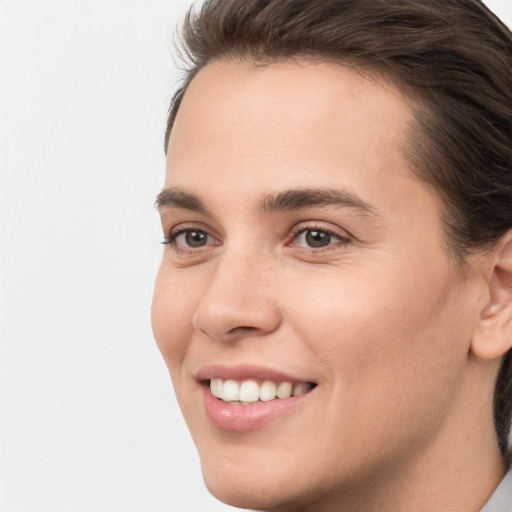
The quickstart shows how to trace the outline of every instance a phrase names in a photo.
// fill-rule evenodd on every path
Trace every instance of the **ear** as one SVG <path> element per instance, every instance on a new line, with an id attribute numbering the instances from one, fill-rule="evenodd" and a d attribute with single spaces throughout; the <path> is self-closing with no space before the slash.
<path id="1" fill-rule="evenodd" d="M 471 351 L 474 355 L 482 359 L 496 359 L 504 355 L 512 346 L 512 231 L 509 231 L 491 251 L 490 256 L 490 278 L 488 284 L 488 291 L 489 301 L 481 311 L 479 321 L 472 340 Z"/>

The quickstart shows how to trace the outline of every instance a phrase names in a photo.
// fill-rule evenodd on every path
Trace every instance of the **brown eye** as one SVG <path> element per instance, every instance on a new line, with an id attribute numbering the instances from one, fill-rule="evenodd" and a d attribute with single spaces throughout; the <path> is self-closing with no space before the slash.
<path id="1" fill-rule="evenodd" d="M 345 236 L 328 228 L 318 227 L 313 226 L 307 227 L 308 226 L 302 227 L 298 226 L 295 230 L 295 235 L 290 245 L 297 248 L 309 250 L 313 252 L 322 252 L 323 250 L 336 249 L 340 249 L 350 244 L 352 240 L 350 236 Z"/>
<path id="2" fill-rule="evenodd" d="M 189 230 L 182 234 L 184 239 L 185 245 L 191 248 L 197 248 L 205 246 L 208 242 L 209 234 L 203 231 L 197 230 Z"/>
<path id="3" fill-rule="evenodd" d="M 219 242 L 214 237 L 204 230 L 196 229 L 183 229 L 173 234 L 168 238 L 164 239 L 164 244 L 169 244 L 173 246 L 178 250 L 180 249 L 189 250 L 200 249 L 208 246 L 219 245 Z"/>
<path id="4" fill-rule="evenodd" d="M 333 237 L 331 234 L 320 230 L 308 230 L 304 232 L 304 240 L 307 245 L 312 248 L 320 248 L 328 246 L 331 242 Z"/>
<path id="5" fill-rule="evenodd" d="M 323 229 L 310 228 L 308 229 L 303 229 L 297 233 L 293 246 L 311 249 L 321 249 L 326 248 L 336 243 L 342 242 L 344 239 L 337 235 Z"/>

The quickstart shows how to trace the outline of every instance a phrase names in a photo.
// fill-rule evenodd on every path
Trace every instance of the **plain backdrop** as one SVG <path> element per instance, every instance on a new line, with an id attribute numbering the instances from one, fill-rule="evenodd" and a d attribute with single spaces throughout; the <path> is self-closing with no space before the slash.
<path id="1" fill-rule="evenodd" d="M 235 511 L 213 499 L 203 487 L 197 456 L 177 406 L 167 372 L 153 339 L 150 323 L 152 286 L 161 254 L 159 220 L 152 203 L 164 180 L 163 136 L 167 107 L 179 77 L 171 57 L 172 33 L 190 1 L 180 0 L 25 1 L 0 0 L 0 510 L 4 512 Z M 489 0 L 488 4 L 512 27 L 512 0 Z"/>

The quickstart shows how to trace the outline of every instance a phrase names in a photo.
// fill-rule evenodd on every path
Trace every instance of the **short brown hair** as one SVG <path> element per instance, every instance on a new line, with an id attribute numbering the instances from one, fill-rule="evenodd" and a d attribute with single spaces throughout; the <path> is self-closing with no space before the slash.
<path id="1" fill-rule="evenodd" d="M 237 59 L 263 63 L 298 57 L 315 59 L 374 70 L 391 78 L 418 100 L 408 155 L 415 173 L 424 181 L 433 186 L 443 199 L 445 228 L 450 247 L 461 262 L 472 251 L 490 248 L 512 227 L 512 36 L 510 30 L 478 0 L 206 0 L 199 11 L 190 10 L 183 25 L 182 48 L 188 60 L 183 83 L 172 99 L 165 137 L 165 152 L 173 124 L 182 99 L 192 79 L 208 63 L 221 59 Z M 504 452 L 507 448 L 512 416 L 512 350 L 505 355 L 495 388 L 494 411 L 495 423 L 500 449 Z"/>

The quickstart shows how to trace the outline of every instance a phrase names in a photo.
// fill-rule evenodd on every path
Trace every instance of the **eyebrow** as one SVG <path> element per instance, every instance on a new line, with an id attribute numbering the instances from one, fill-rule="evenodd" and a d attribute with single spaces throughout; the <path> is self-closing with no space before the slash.
<path id="1" fill-rule="evenodd" d="M 159 211 L 166 207 L 173 207 L 193 211 L 198 213 L 207 214 L 208 210 L 205 206 L 203 201 L 197 196 L 175 187 L 169 187 L 162 190 L 158 195 L 155 202 L 155 206 Z"/>
<path id="2" fill-rule="evenodd" d="M 259 202 L 259 209 L 263 212 L 269 214 L 284 211 L 293 211 L 313 207 L 325 207 L 332 206 L 340 208 L 350 208 L 365 214 L 376 214 L 371 206 L 356 195 L 348 191 L 326 188 L 305 188 L 289 190 L 274 194 L 265 194 Z M 205 214 L 210 214 L 200 197 L 176 187 L 168 187 L 158 194 L 155 205 L 158 210 L 168 207 L 179 208 Z"/>
<path id="3" fill-rule="evenodd" d="M 260 209 L 267 213 L 271 213 L 279 211 L 292 211 L 312 207 L 324 207 L 331 206 L 354 209 L 365 214 L 375 214 L 374 210 L 371 206 L 356 195 L 348 191 L 328 188 L 306 188 L 302 189 L 290 190 L 275 194 L 266 194 L 260 202 Z"/>

